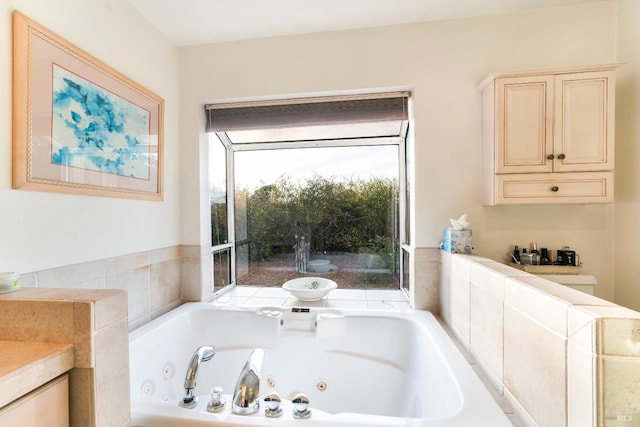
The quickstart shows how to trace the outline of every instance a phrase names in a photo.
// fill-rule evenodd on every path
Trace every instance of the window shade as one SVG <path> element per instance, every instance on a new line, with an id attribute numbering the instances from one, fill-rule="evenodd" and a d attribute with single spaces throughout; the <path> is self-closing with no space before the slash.
<path id="1" fill-rule="evenodd" d="M 400 121 L 408 119 L 408 93 L 404 92 L 372 94 L 363 96 L 307 98 L 283 100 L 234 103 L 209 104 L 205 106 L 206 116 L 206 131 L 213 132 L 291 127 L 302 126 L 310 126 L 389 121 Z"/>

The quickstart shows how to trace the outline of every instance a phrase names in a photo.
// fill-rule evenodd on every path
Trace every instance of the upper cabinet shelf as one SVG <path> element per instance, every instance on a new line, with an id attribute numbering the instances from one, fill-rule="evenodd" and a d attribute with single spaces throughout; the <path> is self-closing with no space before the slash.
<path id="1" fill-rule="evenodd" d="M 615 74 L 618 64 L 593 67 L 494 75 L 487 78 L 482 84 L 484 203 L 490 205 L 515 204 L 582 203 L 605 203 L 613 201 Z"/>

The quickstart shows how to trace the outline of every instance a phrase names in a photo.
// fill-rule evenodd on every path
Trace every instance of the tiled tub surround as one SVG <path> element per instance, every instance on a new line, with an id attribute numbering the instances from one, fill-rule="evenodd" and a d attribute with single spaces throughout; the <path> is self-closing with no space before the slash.
<path id="1" fill-rule="evenodd" d="M 545 427 L 564 426 L 576 427 L 601 426 L 640 426 L 640 313 L 616 305 L 485 258 L 470 255 L 450 254 L 442 251 L 442 267 L 440 300 L 442 316 L 460 342 L 477 360 L 480 366 L 500 395 L 515 409 L 524 425 Z"/>
<path id="2" fill-rule="evenodd" d="M 128 296 L 128 306 L 129 328 L 133 329 L 165 313 L 178 306 L 184 301 L 193 300 L 183 296 L 181 292 L 183 253 L 189 251 L 177 246 L 126 255 L 95 261 L 34 272 L 21 274 L 21 283 L 23 288 L 32 288 L 113 289 L 126 289 Z M 185 262 L 191 261 L 188 257 Z"/>
<path id="3" fill-rule="evenodd" d="M 0 384 L 9 386 L 13 383 L 27 384 L 38 376 L 44 382 L 62 373 L 60 369 L 69 369 L 69 394 L 70 426 L 75 427 L 124 427 L 130 424 L 128 342 L 127 301 L 126 293 L 121 290 L 41 289 L 23 289 L 0 295 L 0 341 L 10 341 L 14 347 L 22 345 L 39 347 L 38 343 L 54 343 L 63 344 L 64 353 L 56 353 L 59 360 L 47 360 L 42 363 L 30 364 L 3 373 Z M 71 344 L 73 353 L 66 352 Z M 5 396 L 7 400 L 18 396 Z M 30 384 L 34 388 L 40 384 Z"/>
<path id="4" fill-rule="evenodd" d="M 409 310 L 410 306 L 404 293 L 399 290 L 373 290 L 339 289 L 333 290 L 325 297 L 318 301 L 308 301 L 302 302 L 283 289 L 278 287 L 238 286 L 222 295 L 213 302 L 214 305 L 233 305 L 253 307 L 267 306 L 284 308 L 297 306 L 357 309 L 394 310 Z"/>
<path id="5" fill-rule="evenodd" d="M 212 300 L 212 261 L 209 246 L 182 245 L 137 253 L 29 273 L 21 273 L 22 287 L 33 288 L 116 289 L 125 289 L 128 294 L 129 331 L 134 329 L 186 302 L 206 302 Z M 440 269 L 440 250 L 433 248 L 416 248 L 410 253 L 414 260 L 411 273 L 412 280 L 411 293 L 412 307 L 438 313 L 438 293 Z M 354 293 L 344 293 L 340 292 L 332 293 L 338 299 L 354 301 L 361 300 L 361 305 L 369 301 L 372 307 L 379 300 L 370 290 L 367 298 L 362 290 Z M 265 290 L 262 294 L 270 292 Z"/>

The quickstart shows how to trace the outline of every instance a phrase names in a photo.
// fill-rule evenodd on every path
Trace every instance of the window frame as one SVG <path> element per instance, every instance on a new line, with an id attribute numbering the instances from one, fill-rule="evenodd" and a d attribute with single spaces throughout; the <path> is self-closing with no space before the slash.
<path id="1" fill-rule="evenodd" d="M 409 172 L 409 147 L 407 139 L 409 138 L 409 112 L 411 108 L 411 99 L 409 91 L 399 92 L 360 94 L 350 100 L 346 97 L 328 97 L 316 98 L 322 101 L 331 100 L 360 102 L 370 105 L 370 98 L 378 99 L 384 107 L 375 114 L 382 114 L 388 120 L 394 109 L 386 109 L 390 104 L 384 98 L 403 98 L 402 108 L 393 119 L 399 122 L 397 135 L 372 136 L 325 139 L 290 140 L 286 139 L 251 142 L 245 141 L 234 143 L 227 134 L 227 130 L 242 130 L 244 125 L 248 124 L 248 129 L 255 129 L 250 121 L 238 121 L 236 116 L 230 127 L 241 125 L 238 129 L 224 129 L 216 128 L 214 123 L 217 110 L 232 109 L 247 106 L 249 111 L 267 106 L 265 111 L 269 111 L 271 106 L 280 104 L 295 108 L 316 100 L 303 100 L 300 105 L 295 105 L 302 99 L 276 100 L 271 101 L 210 104 L 206 105 L 208 145 L 210 150 L 213 137 L 223 144 L 226 155 L 226 179 L 227 223 L 228 243 L 210 247 L 212 256 L 229 250 L 229 284 L 216 291 L 213 283 L 214 299 L 231 290 L 237 285 L 236 210 L 235 180 L 234 165 L 236 152 L 298 148 L 343 147 L 382 145 L 395 145 L 398 150 L 398 218 L 397 230 L 398 258 L 398 276 L 399 288 L 410 299 L 410 283 L 404 283 L 410 279 L 410 266 L 405 263 L 405 252 L 410 255 L 410 242 L 411 228 L 409 212 L 409 186 L 407 181 L 411 179 Z M 356 124 L 360 122 L 347 119 L 344 123 Z M 296 120 L 304 120 L 304 114 L 296 115 Z M 329 120 L 342 120 L 333 114 Z M 366 119 L 360 123 L 369 123 Z M 332 123 L 323 123 L 330 126 Z M 407 257 L 410 263 L 412 258 Z"/>

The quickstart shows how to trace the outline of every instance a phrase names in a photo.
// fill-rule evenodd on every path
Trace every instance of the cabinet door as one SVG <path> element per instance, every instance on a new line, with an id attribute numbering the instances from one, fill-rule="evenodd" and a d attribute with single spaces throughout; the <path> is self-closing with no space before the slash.
<path id="1" fill-rule="evenodd" d="M 554 78 L 551 74 L 542 76 L 503 78 L 496 79 L 496 116 L 495 120 L 496 130 L 496 173 L 552 172 L 553 161 L 547 158 L 553 151 L 553 90 Z"/>
<path id="2" fill-rule="evenodd" d="M 613 201 L 613 172 L 579 172 L 575 173 L 518 174 L 510 174 L 496 175 L 496 204 L 532 204 L 609 203 Z"/>
<path id="3" fill-rule="evenodd" d="M 0 410 L 0 426 L 43 427 L 69 427 L 69 398 L 68 375 L 65 374 L 60 377 L 50 382 Z"/>
<path id="4" fill-rule="evenodd" d="M 614 110 L 615 104 L 614 95 L 614 71 L 609 71 L 568 74 L 563 74 L 556 76 L 555 90 L 556 92 L 554 150 L 554 171 L 588 171 L 613 170 L 614 134 Z"/>

